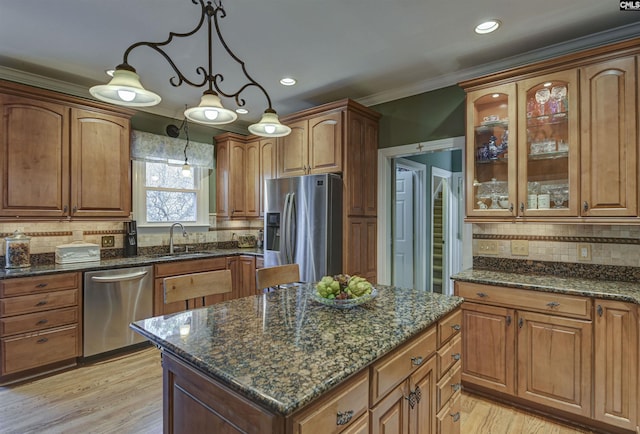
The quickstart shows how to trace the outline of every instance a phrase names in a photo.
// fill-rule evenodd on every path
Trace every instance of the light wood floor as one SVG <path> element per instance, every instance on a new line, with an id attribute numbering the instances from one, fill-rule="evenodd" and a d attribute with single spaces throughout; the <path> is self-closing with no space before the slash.
<path id="1" fill-rule="evenodd" d="M 9 387 L 0 387 L 0 433 L 22 434 L 33 433 L 60 433 L 69 434 L 82 433 L 157 434 L 162 433 L 162 373 L 158 349 L 149 348 L 104 362 L 100 362 L 31 382 Z M 467 394 L 462 395 L 461 433 L 466 434 L 564 434 L 589 433 L 563 426 L 538 417 Z"/>

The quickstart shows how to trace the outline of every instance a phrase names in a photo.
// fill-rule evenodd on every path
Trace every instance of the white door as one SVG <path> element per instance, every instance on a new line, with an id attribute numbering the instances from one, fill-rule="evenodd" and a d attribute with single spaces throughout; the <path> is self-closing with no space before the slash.
<path id="1" fill-rule="evenodd" d="M 413 172 L 406 170 L 397 170 L 396 175 L 395 217 L 394 222 L 394 250 L 393 273 L 393 284 L 399 287 L 414 288 L 414 231 L 413 188 Z"/>

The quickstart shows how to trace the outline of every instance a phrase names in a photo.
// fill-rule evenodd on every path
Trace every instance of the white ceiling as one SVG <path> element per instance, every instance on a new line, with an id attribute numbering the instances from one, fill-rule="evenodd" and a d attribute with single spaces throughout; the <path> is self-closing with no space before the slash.
<path id="1" fill-rule="evenodd" d="M 618 2 L 599 0 L 482 0 L 470 1 L 416 0 L 223 0 L 227 16 L 221 20 L 222 34 L 235 54 L 246 63 L 247 71 L 270 93 L 274 109 L 283 115 L 323 103 L 349 97 L 370 105 L 420 93 L 520 63 L 586 47 L 593 44 L 640 35 L 640 12 L 620 11 Z M 133 43 L 141 41 L 159 42 L 167 39 L 170 31 L 182 33 L 192 30 L 199 19 L 200 7 L 189 0 L 0 0 L 0 77 L 34 84 L 43 76 L 48 77 L 47 87 L 88 97 L 88 86 L 108 81 L 104 71 L 122 62 L 124 51 Z M 168 80 L 174 74 L 167 62 L 149 47 L 138 47 L 130 53 L 129 62 L 140 74 L 143 85 L 164 97 L 160 105 L 147 111 L 181 119 L 185 104 L 196 105 L 203 90 L 184 85 L 173 89 Z M 202 30 L 186 40 L 176 38 L 167 51 L 184 74 L 196 79 L 195 67 L 206 64 L 206 32 Z M 239 70 L 219 46 L 213 53 L 214 70 L 225 75 L 224 87 L 238 84 Z M 241 120 L 255 121 L 266 107 L 264 95 L 248 90 L 244 94 L 250 114 L 241 116 Z M 499 18 L 504 23 L 496 33 L 480 36 L 473 32 L 474 26 L 484 18 Z M 277 82 L 284 75 L 294 76 L 299 82 L 295 87 L 283 87 Z M 228 108 L 235 108 L 233 101 L 223 100 Z"/>

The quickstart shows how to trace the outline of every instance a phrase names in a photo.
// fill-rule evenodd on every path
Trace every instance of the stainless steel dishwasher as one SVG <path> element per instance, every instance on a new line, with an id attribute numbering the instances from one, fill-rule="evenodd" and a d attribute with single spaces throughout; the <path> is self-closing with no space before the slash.
<path id="1" fill-rule="evenodd" d="M 153 313 L 153 285 L 152 266 L 141 267 L 84 272 L 84 289 L 83 356 L 87 357 L 123 348 L 144 342 L 144 338 L 130 329 L 129 324 L 134 321 L 151 317 Z"/>

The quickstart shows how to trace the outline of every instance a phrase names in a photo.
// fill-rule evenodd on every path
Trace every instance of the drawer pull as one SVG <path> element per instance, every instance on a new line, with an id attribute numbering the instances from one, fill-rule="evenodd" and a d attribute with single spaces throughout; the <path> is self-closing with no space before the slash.
<path id="1" fill-rule="evenodd" d="M 354 414 L 354 413 L 353 409 L 345 412 L 339 412 L 337 413 L 337 417 L 336 424 L 340 426 L 341 425 L 345 425 L 350 422 Z"/>
<path id="2" fill-rule="evenodd" d="M 36 285 L 36 288 L 43 288 L 49 285 L 47 284 L 49 283 L 38 283 L 40 284 Z"/>
<path id="3" fill-rule="evenodd" d="M 457 412 L 455 413 L 449 415 L 453 418 L 453 422 L 458 422 L 460 419 L 460 412 Z"/>
<path id="4" fill-rule="evenodd" d="M 48 302 L 46 300 L 42 300 L 40 301 L 35 305 L 38 306 L 43 306 L 47 304 Z"/>
<path id="5" fill-rule="evenodd" d="M 37 343 L 40 344 L 48 342 L 48 338 L 41 338 L 37 340 Z"/>
<path id="6" fill-rule="evenodd" d="M 459 353 L 452 354 L 452 358 L 457 361 L 460 360 L 461 356 L 461 354 L 460 353 Z"/>
<path id="7" fill-rule="evenodd" d="M 547 306 L 551 308 L 559 307 L 560 303 L 553 301 L 548 303 L 547 302 Z"/>
<path id="8" fill-rule="evenodd" d="M 453 324 L 455 325 L 451 325 L 451 328 L 455 331 L 460 331 L 461 327 L 459 324 Z"/>
<path id="9" fill-rule="evenodd" d="M 485 298 L 489 296 L 486 293 L 482 292 L 477 292 L 477 296 L 481 298 Z"/>
<path id="10" fill-rule="evenodd" d="M 413 392 L 410 392 L 408 397 L 404 398 L 408 400 L 410 408 L 413 409 L 417 403 L 419 403 L 421 399 L 421 391 L 418 385 L 416 388 Z"/>
<path id="11" fill-rule="evenodd" d="M 461 383 L 453 383 L 455 384 L 451 384 L 451 385 L 453 392 L 456 392 L 461 389 L 462 386 Z"/>
<path id="12" fill-rule="evenodd" d="M 48 323 L 48 320 L 46 319 L 42 319 L 40 320 L 35 324 L 38 325 L 43 325 Z"/>
<path id="13" fill-rule="evenodd" d="M 416 402 L 419 403 L 421 399 L 421 390 L 419 386 L 416 386 L 416 388 L 413 392 L 416 398 Z"/>
<path id="14" fill-rule="evenodd" d="M 417 357 L 413 357 L 412 356 L 411 361 L 414 366 L 420 366 L 423 362 L 423 358 L 419 356 Z"/>

